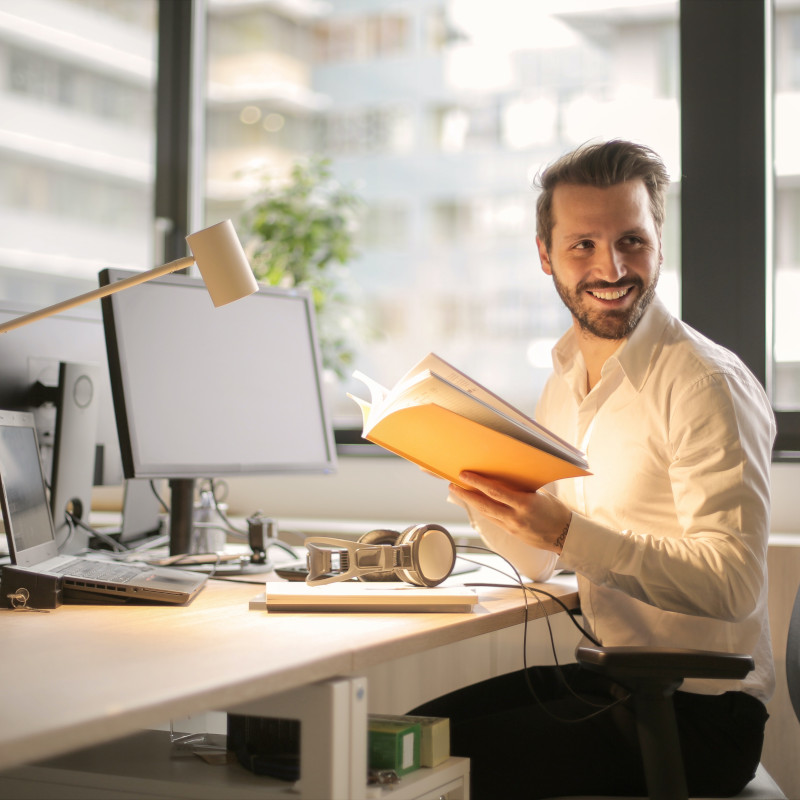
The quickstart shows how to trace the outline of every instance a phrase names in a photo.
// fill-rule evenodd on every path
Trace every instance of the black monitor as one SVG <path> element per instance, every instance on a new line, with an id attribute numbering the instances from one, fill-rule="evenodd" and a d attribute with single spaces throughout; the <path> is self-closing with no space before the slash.
<path id="1" fill-rule="evenodd" d="M 0 335 L 0 409 L 30 412 L 34 414 L 46 480 L 50 489 L 50 498 L 58 545 L 63 552 L 75 552 L 87 546 L 88 538 L 84 532 L 67 524 L 65 514 L 67 508 L 87 523 L 93 485 L 122 483 L 122 469 L 108 375 L 102 321 L 99 310 L 86 307 L 43 319 Z M 0 302 L 0 322 L 11 320 L 37 309 L 27 304 L 4 300 Z"/>
<path id="2" fill-rule="evenodd" d="M 324 399 L 322 371 L 312 301 L 308 292 L 261 286 L 254 295 L 215 309 L 201 279 L 172 274 L 114 294 L 102 300 L 110 377 L 125 478 L 166 478 L 171 482 L 170 553 L 190 552 L 195 480 L 242 475 L 333 472 L 336 467 L 335 445 Z M 101 286 L 130 276 L 130 272 L 110 268 L 100 273 Z"/>

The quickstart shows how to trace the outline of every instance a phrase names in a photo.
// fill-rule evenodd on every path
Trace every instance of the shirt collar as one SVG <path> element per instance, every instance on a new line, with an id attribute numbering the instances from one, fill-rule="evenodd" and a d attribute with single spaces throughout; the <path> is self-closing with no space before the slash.
<path id="1" fill-rule="evenodd" d="M 663 333 L 672 316 L 656 294 L 646 310 L 636 328 L 623 344 L 608 360 L 602 369 L 604 374 L 617 367 L 621 368 L 624 374 L 636 391 L 641 390 L 649 371 L 655 355 L 661 344 Z M 585 386 L 586 366 L 577 342 L 575 329 L 571 327 L 553 348 L 553 362 L 554 372 L 574 387 Z"/>
<path id="2" fill-rule="evenodd" d="M 657 352 L 661 348 L 664 331 L 672 316 L 658 296 L 655 296 L 643 315 L 639 323 L 628 339 L 627 345 L 615 354 L 621 367 L 629 381 L 636 391 L 640 391 L 649 373 Z"/>

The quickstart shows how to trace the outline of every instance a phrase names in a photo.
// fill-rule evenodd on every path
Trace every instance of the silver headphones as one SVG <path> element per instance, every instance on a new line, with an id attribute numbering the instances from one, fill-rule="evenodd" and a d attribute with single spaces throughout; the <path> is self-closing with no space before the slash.
<path id="1" fill-rule="evenodd" d="M 438 585 L 448 577 L 454 565 L 456 556 L 455 545 L 450 533 L 440 525 L 429 523 L 411 526 L 401 533 L 389 530 L 370 531 L 355 542 L 335 538 L 312 537 L 305 540 L 309 572 L 305 582 L 309 585 L 320 585 L 357 577 L 361 581 L 400 580 L 417 586 L 430 587 Z"/>

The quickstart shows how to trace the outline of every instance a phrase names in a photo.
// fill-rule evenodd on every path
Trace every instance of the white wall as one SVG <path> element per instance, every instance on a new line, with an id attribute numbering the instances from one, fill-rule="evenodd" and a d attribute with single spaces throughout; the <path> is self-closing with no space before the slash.
<path id="1" fill-rule="evenodd" d="M 772 532 L 793 533 L 800 532 L 800 480 L 800 464 L 779 463 L 772 466 L 772 492 L 773 502 L 771 528 Z"/>
<path id="2" fill-rule="evenodd" d="M 410 523 L 415 522 L 466 522 L 466 515 L 461 509 L 447 502 L 448 486 L 445 481 L 433 477 L 408 462 L 395 457 L 341 457 L 337 473 L 332 475 L 307 475 L 292 477 L 254 477 L 225 479 L 231 489 L 227 501 L 232 514 L 246 515 L 258 510 L 276 518 L 313 519 L 335 519 L 361 521 Z"/>
<path id="3" fill-rule="evenodd" d="M 410 524 L 414 522 L 464 523 L 467 519 L 461 509 L 446 502 L 447 483 L 432 477 L 409 463 L 395 457 L 342 457 L 336 474 L 323 476 L 267 477 L 229 479 L 230 493 L 228 501 L 232 513 L 246 515 L 258 510 L 277 518 L 364 520 L 368 523 L 380 521 Z M 772 532 L 800 532 L 800 464 L 773 464 L 773 495 Z"/>

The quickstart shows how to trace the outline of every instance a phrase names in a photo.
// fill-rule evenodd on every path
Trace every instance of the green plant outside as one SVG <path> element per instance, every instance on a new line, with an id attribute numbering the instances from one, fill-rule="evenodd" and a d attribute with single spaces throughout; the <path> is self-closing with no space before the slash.
<path id="1" fill-rule="evenodd" d="M 288 180 L 267 179 L 263 191 L 258 194 L 245 214 L 243 229 L 252 236 L 246 246 L 256 278 L 266 284 L 288 288 L 303 287 L 310 290 L 314 303 L 324 366 L 342 379 L 348 374 L 354 359 L 353 326 L 348 324 L 352 301 L 348 288 L 346 265 L 357 255 L 355 240 L 363 204 L 360 197 L 333 177 L 330 160 L 319 157 L 294 164 Z"/>

